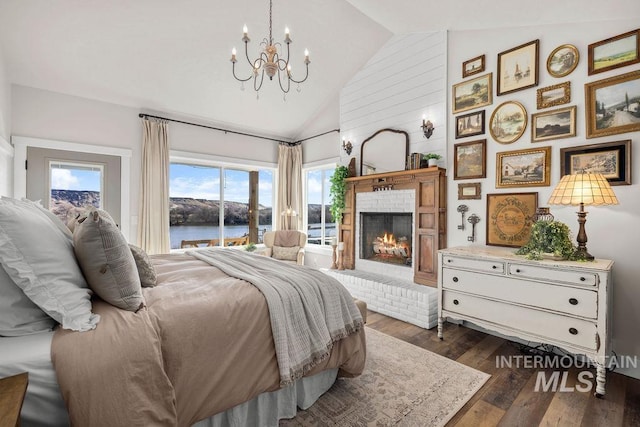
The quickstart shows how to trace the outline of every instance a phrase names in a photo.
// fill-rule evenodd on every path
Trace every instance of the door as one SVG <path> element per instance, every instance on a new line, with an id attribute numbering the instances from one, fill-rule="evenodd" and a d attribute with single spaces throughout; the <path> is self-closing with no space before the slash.
<path id="1" fill-rule="evenodd" d="M 113 217 L 117 224 L 121 224 L 121 156 L 116 156 L 32 147 L 27 147 L 26 197 L 31 200 L 41 200 L 42 205 L 56 214 L 65 223 L 78 212 L 83 210 L 87 206 L 93 206 L 106 210 Z"/>

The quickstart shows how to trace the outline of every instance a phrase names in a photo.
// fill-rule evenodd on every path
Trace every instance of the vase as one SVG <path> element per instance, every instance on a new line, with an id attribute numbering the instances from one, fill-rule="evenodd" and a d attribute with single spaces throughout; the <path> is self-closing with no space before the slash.
<path id="1" fill-rule="evenodd" d="M 552 252 L 543 252 L 542 254 L 541 252 L 541 257 L 546 260 L 556 260 L 558 261 L 567 259 L 565 257 L 556 255 Z"/>
<path id="2" fill-rule="evenodd" d="M 535 214 L 533 216 L 533 221 L 535 222 L 543 220 L 546 221 L 552 221 L 554 220 L 554 216 L 550 213 L 550 211 L 549 207 L 538 207 L 536 210 Z"/>
<path id="3" fill-rule="evenodd" d="M 428 159 L 428 167 L 432 167 L 437 166 L 437 159 Z"/>

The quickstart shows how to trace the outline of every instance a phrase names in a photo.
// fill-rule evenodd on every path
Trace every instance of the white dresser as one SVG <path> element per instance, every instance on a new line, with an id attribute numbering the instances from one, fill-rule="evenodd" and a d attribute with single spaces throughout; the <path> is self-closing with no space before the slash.
<path id="1" fill-rule="evenodd" d="M 526 341 L 553 345 L 575 354 L 586 355 L 596 366 L 596 395 L 600 397 L 605 393 L 606 365 L 610 350 L 609 323 L 609 303 L 611 296 L 611 286 L 613 261 L 598 259 L 592 262 L 552 261 L 533 261 L 514 254 L 516 249 L 487 246 L 470 246 L 444 249 L 438 252 L 439 273 L 438 278 L 439 303 L 438 310 L 438 337 L 443 338 L 442 327 L 443 321 L 448 318 L 470 322 L 483 328 Z"/>

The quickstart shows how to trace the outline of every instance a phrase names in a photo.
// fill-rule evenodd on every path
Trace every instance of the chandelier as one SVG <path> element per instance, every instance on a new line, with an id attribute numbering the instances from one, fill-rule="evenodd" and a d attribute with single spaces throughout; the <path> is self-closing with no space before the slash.
<path id="1" fill-rule="evenodd" d="M 286 58 L 282 58 L 278 51 L 278 47 L 282 48 L 282 43 L 274 43 L 272 32 L 272 0 L 269 0 L 269 37 L 264 39 L 260 44 L 262 50 L 258 58 L 252 61 L 249 57 L 248 50 L 248 44 L 249 40 L 247 26 L 244 24 L 243 31 L 244 34 L 242 40 L 245 45 L 245 56 L 252 70 L 251 74 L 246 78 L 240 78 L 236 75 L 235 66 L 237 61 L 236 56 L 237 52 L 234 46 L 232 50 L 231 61 L 233 65 L 233 75 L 235 79 L 243 83 L 242 89 L 244 89 L 244 82 L 253 79 L 254 90 L 258 92 L 262 86 L 266 74 L 271 81 L 276 76 L 281 89 L 285 94 L 289 92 L 290 88 L 292 82 L 299 84 L 305 81 L 308 77 L 309 53 L 306 48 L 304 53 L 305 57 L 306 73 L 303 79 L 299 80 L 294 79 L 292 75 L 291 66 L 289 63 L 289 48 L 292 41 L 289 33 L 289 29 L 285 27 Z M 301 91 L 298 85 L 298 91 Z"/>

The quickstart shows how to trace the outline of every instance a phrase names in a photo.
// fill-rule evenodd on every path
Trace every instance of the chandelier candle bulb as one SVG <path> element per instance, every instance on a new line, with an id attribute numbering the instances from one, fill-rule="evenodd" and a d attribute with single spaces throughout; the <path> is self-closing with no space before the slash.
<path id="1" fill-rule="evenodd" d="M 231 62 L 236 62 L 236 56 L 237 52 L 235 47 L 233 47 L 232 50 Z"/>

